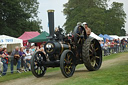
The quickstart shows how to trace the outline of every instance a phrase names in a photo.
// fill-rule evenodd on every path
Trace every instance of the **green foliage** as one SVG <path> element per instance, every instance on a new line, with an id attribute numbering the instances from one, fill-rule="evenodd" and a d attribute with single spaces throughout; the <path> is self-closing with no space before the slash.
<path id="1" fill-rule="evenodd" d="M 124 35 L 127 33 L 123 32 L 122 31 L 121 29 L 125 27 L 125 21 L 126 15 L 124 11 L 123 10 L 123 3 L 121 3 L 113 2 L 112 6 L 113 7 L 106 11 L 107 16 L 106 14 L 106 31 L 107 29 L 112 31 L 107 32 L 110 34 Z"/>
<path id="2" fill-rule="evenodd" d="M 126 34 L 126 33 L 125 29 L 121 29 L 121 36 L 125 36 Z"/>
<path id="3" fill-rule="evenodd" d="M 108 0 L 85 0 L 87 1 L 83 0 L 69 0 L 69 2 L 65 4 L 64 3 L 64 8 L 65 7 L 63 11 L 66 16 L 67 21 L 65 22 L 64 26 L 66 31 L 69 32 L 74 29 L 74 28 L 76 25 L 76 23 L 80 21 L 81 22 L 86 22 L 88 23 L 90 28 L 91 28 L 91 30 L 97 34 L 109 34 L 124 35 L 126 34 L 125 31 L 121 32 L 121 29 L 125 27 L 125 23 L 126 15 L 123 9 L 123 4 L 121 3 L 113 2 L 112 6 L 110 7 L 112 8 L 107 9 L 108 6 L 107 3 Z"/>
<path id="4" fill-rule="evenodd" d="M 1 35 L 4 34 L 16 37 L 18 37 L 25 31 L 40 31 L 41 26 L 40 25 L 41 23 L 37 16 L 38 10 L 37 12 L 38 8 L 39 2 L 38 4 L 37 0 L 0 0 L 0 33 Z"/>

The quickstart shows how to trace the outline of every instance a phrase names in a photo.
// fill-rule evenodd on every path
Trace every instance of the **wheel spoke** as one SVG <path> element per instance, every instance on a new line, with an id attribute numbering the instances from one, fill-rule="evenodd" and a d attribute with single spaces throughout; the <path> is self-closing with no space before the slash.
<path id="1" fill-rule="evenodd" d="M 91 58 L 90 60 L 91 62 L 94 61 L 94 58 Z"/>
<path id="2" fill-rule="evenodd" d="M 71 62 L 72 61 L 72 57 L 69 61 Z"/>
<path id="3" fill-rule="evenodd" d="M 65 58 L 64 60 L 66 64 L 68 62 Z"/>
<path id="4" fill-rule="evenodd" d="M 95 41 L 93 42 L 94 44 L 95 46 Z"/>
<path id="5" fill-rule="evenodd" d="M 68 73 L 68 67 L 67 64 L 64 68 L 66 73 Z"/>
<path id="6" fill-rule="evenodd" d="M 91 44 L 91 48 L 94 49 L 94 44 Z"/>
<path id="7" fill-rule="evenodd" d="M 100 49 L 98 48 L 95 49 L 96 51 Z"/>
<path id="8" fill-rule="evenodd" d="M 67 68 L 67 64 L 66 66 L 63 67 L 66 68 Z"/>
<path id="9" fill-rule="evenodd" d="M 97 62 L 96 61 L 95 65 L 98 66 Z"/>
<path id="10" fill-rule="evenodd" d="M 93 54 L 88 55 L 91 56 L 93 56 Z"/>
<path id="11" fill-rule="evenodd" d="M 41 67 L 40 66 L 40 75 L 42 71 Z"/>
<path id="12" fill-rule="evenodd" d="M 39 68 L 37 66 L 37 73 L 38 75 L 38 70 Z"/>
<path id="13" fill-rule="evenodd" d="M 37 65 L 37 62 L 34 62 L 35 65 Z"/>
<path id="14" fill-rule="evenodd" d="M 38 69 L 36 65 L 34 68 L 34 70 L 37 70 Z"/>
<path id="15" fill-rule="evenodd" d="M 98 56 L 94 56 L 99 59 L 101 57 Z"/>
<path id="16" fill-rule="evenodd" d="M 96 62 L 95 58 L 94 57 L 90 59 L 91 64 L 94 68 Z"/>
<path id="17" fill-rule="evenodd" d="M 88 50 L 92 53 L 94 52 L 90 49 Z"/>
<path id="18" fill-rule="evenodd" d="M 69 53 L 68 55 L 67 53 L 68 60 L 69 62 L 70 57 Z"/>
<path id="19" fill-rule="evenodd" d="M 71 70 L 68 66 L 68 71 L 70 74 Z"/>

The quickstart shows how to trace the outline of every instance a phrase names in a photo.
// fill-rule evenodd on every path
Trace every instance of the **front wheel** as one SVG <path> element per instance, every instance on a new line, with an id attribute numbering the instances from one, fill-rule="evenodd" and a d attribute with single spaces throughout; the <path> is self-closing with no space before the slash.
<path id="1" fill-rule="evenodd" d="M 41 62 L 46 62 L 46 57 L 43 52 L 39 51 L 35 53 L 34 54 L 31 59 L 31 70 L 34 76 L 38 78 L 44 76 L 45 73 L 47 68 L 41 64 L 43 63 Z"/>
<path id="2" fill-rule="evenodd" d="M 62 54 L 61 56 L 60 63 L 60 68 L 62 73 L 66 78 L 70 77 L 74 74 L 75 68 L 75 57 L 73 53 L 71 53 L 73 52 L 69 50 L 65 50 Z"/>

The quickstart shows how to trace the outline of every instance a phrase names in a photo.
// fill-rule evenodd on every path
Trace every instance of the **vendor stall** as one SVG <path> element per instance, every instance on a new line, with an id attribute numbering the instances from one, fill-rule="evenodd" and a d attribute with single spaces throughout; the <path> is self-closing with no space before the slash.
<path id="1" fill-rule="evenodd" d="M 25 32 L 18 38 L 23 40 L 23 46 L 27 46 L 28 44 L 28 40 L 33 38 L 41 34 L 38 32 Z"/>
<path id="2" fill-rule="evenodd" d="M 23 40 L 9 36 L 5 35 L 0 35 L 0 45 L 7 48 L 7 51 L 10 52 L 13 50 L 14 50 L 15 46 L 19 46 L 19 47 L 23 46 L 22 41 L 23 43 Z"/>

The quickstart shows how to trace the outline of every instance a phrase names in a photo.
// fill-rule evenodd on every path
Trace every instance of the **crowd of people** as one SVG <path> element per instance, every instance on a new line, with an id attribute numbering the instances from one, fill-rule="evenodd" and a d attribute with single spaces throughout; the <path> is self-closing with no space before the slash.
<path id="1" fill-rule="evenodd" d="M 19 73 L 29 71 L 31 70 L 30 61 L 33 54 L 37 51 L 44 51 L 43 44 L 40 46 L 40 50 L 39 47 L 35 46 L 31 46 L 30 48 L 26 47 L 21 47 L 20 49 L 17 45 L 15 48 L 11 53 L 12 54 L 8 54 L 7 49 L 8 48 L 2 48 L 4 47 L 0 46 L 0 74 L 1 74 L 0 76 L 2 76 L 6 75 L 8 69 L 8 65 L 10 62 L 10 66 L 11 74 L 13 74 L 14 70 L 14 66 L 16 66 L 16 71 Z"/>
<path id="2" fill-rule="evenodd" d="M 112 54 L 110 53 L 115 53 L 124 52 L 125 50 L 126 47 L 127 49 L 128 39 L 127 41 L 124 37 L 121 41 L 119 38 L 117 39 L 110 40 L 106 39 L 104 43 L 101 39 L 101 41 L 99 41 L 103 51 L 105 52 L 103 53 L 105 57 L 106 56 Z"/>

